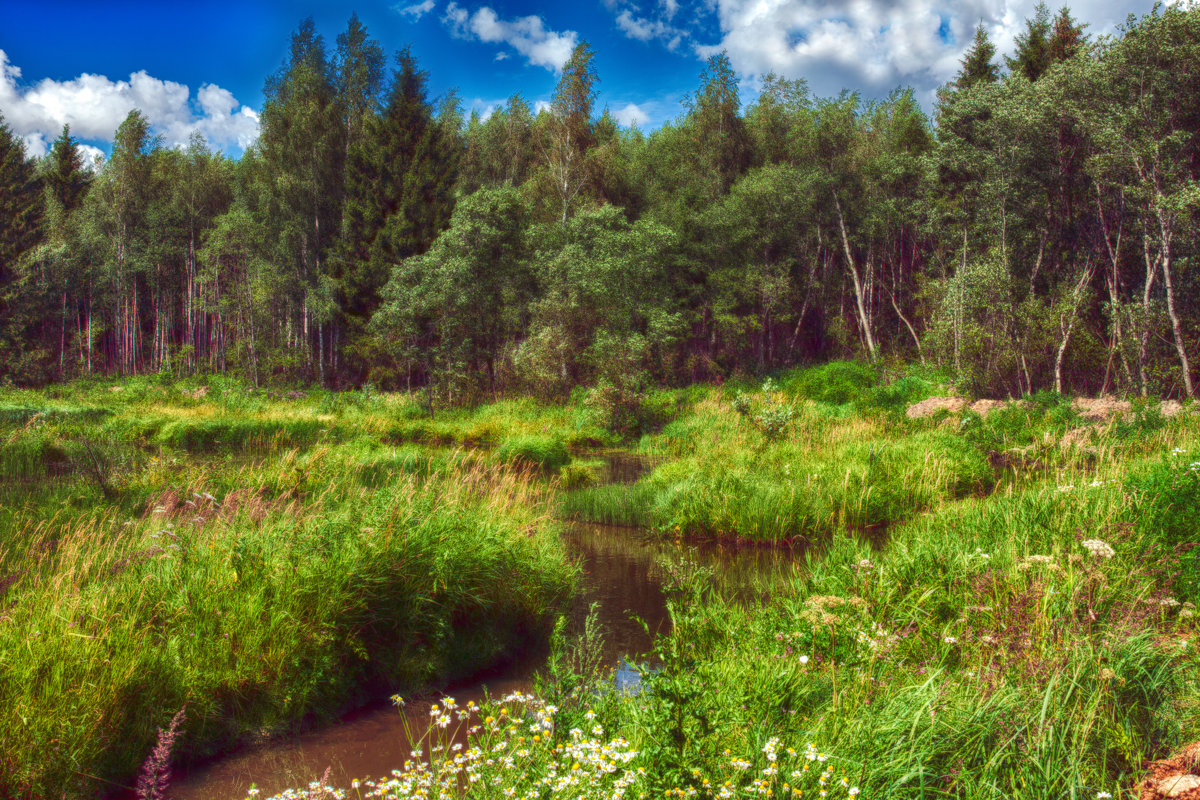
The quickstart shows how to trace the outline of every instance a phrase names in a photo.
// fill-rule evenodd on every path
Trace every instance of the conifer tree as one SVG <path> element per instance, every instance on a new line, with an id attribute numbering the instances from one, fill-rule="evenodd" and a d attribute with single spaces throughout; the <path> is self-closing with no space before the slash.
<path id="1" fill-rule="evenodd" d="M 457 144 L 437 118 L 427 96 L 426 77 L 408 48 L 396 55 L 397 67 L 385 108 L 379 116 L 371 119 L 361 140 L 350 148 L 346 174 L 343 238 L 336 281 L 338 308 L 349 340 L 359 336 L 378 305 L 380 291 L 397 262 L 425 251 L 449 218 L 453 205 L 452 189 L 456 178 Z"/>
<path id="2" fill-rule="evenodd" d="M 1049 45 L 1049 60 L 1051 64 L 1066 61 L 1082 48 L 1086 46 L 1088 38 L 1084 32 L 1085 25 L 1078 24 L 1072 17 L 1069 8 L 1064 5 L 1055 19 Z"/>
<path id="3" fill-rule="evenodd" d="M 11 278 L 21 255 L 37 242 L 42 208 L 34 166 L 26 159 L 24 146 L 0 115 L 0 219 L 3 223 L 0 227 L 0 288 Z"/>
<path id="4" fill-rule="evenodd" d="M 33 165 L 26 159 L 24 146 L 0 116 L 0 375 L 10 371 L 19 372 L 15 367 L 21 352 L 29 345 L 21 334 L 22 321 L 13 317 L 26 316 L 17 313 L 18 307 L 30 305 L 17 292 L 19 285 L 16 281 L 18 264 L 24 254 L 37 243 L 42 212 L 41 197 Z M 36 315 L 40 309 L 33 308 L 32 312 Z"/>
<path id="5" fill-rule="evenodd" d="M 91 184 L 92 176 L 83 166 L 82 158 L 75 140 L 70 134 L 70 125 L 64 125 L 62 132 L 52 145 L 49 153 L 48 166 L 44 178 L 52 195 L 67 213 L 79 207 Z"/>
<path id="6" fill-rule="evenodd" d="M 1050 49 L 1050 38 L 1051 32 L 1050 11 L 1043 1 L 1036 7 L 1034 16 L 1026 21 L 1026 30 L 1017 36 L 1015 42 L 1016 49 L 1014 57 L 1005 59 L 1011 74 L 1022 74 L 1031 81 L 1037 81 L 1051 64 Z"/>
<path id="7" fill-rule="evenodd" d="M 981 22 L 976 29 L 973 44 L 964 57 L 959 75 L 955 82 L 955 88 L 962 90 L 979 83 L 995 84 L 999 78 L 998 68 L 993 61 L 996 50 L 995 46 L 991 43 L 986 30 Z"/>

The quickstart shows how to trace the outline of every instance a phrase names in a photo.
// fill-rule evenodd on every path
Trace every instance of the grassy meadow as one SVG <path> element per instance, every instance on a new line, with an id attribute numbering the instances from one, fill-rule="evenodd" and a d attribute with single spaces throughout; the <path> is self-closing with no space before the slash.
<path id="1" fill-rule="evenodd" d="M 518 402 L 429 422 L 410 405 L 380 396 L 314 395 L 268 398 L 231 384 L 224 391 L 126 382 L 3 394 L 0 403 L 0 797 L 90 797 L 132 782 L 162 727 L 184 706 L 187 719 L 175 758 L 189 760 L 335 714 L 391 691 L 428 686 L 471 674 L 545 637 L 574 580 L 549 511 L 546 471 L 562 465 L 568 435 L 587 437 L 567 417 Z M 491 452 L 464 449 L 471 442 L 493 444 Z"/>
<path id="2" fill-rule="evenodd" d="M 908 418 L 910 404 L 948 391 L 939 376 L 916 369 L 890 374 L 857 364 L 837 363 L 756 381 L 662 392 L 643 399 L 654 422 L 621 439 L 581 402 L 548 407 L 524 399 L 431 414 L 417 399 L 398 395 L 313 392 L 272 397 L 233 383 L 189 386 L 129 381 L 0 394 L 0 796 L 92 796 L 110 782 L 128 785 L 171 717 L 186 704 L 187 717 L 175 758 L 192 758 L 334 714 L 380 692 L 405 694 L 476 670 L 548 634 L 575 577 L 556 531 L 568 519 L 643 526 L 628 533 L 677 541 L 677 556 L 663 563 L 673 621 L 634 696 L 613 691 L 592 636 L 558 637 L 536 695 L 501 698 L 479 710 L 443 705 L 440 714 L 477 723 L 462 750 L 444 749 L 348 796 L 622 797 L 1134 798 L 1148 763 L 1200 738 L 1200 681 L 1195 610 L 1200 594 L 1194 521 L 1200 517 L 1200 423 L 1188 407 L 1176 415 L 1154 401 L 1134 403 L 1128 413 L 1095 416 L 1050 393 L 991 409 Z M 798 567 L 755 600 L 728 591 L 688 552 L 697 539 L 791 548 Z M 637 452 L 651 468 L 630 485 L 608 484 L 596 447 Z"/>

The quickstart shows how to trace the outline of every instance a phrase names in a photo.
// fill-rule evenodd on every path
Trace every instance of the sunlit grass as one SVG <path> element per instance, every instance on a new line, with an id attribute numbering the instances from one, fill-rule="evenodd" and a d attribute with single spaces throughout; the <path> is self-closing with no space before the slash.
<path id="1" fill-rule="evenodd" d="M 382 693 L 465 676 L 545 636 L 573 578 L 551 517 L 545 480 L 483 454 L 391 447 L 367 433 L 300 442 L 288 433 L 292 412 L 240 420 L 199 405 L 175 416 L 197 421 L 191 432 L 219 430 L 212 445 L 145 438 L 131 461 L 113 454 L 140 436 L 110 439 L 112 430 L 129 432 L 149 416 L 116 404 L 107 435 L 92 428 L 26 422 L 0 432 L 0 466 L 25 489 L 0 497 L 0 794 L 37 786 L 36 794 L 93 796 L 109 782 L 128 784 L 153 744 L 156 729 L 185 704 L 188 716 L 176 755 L 187 760 L 344 710 Z M 86 440 L 101 453 L 109 499 L 86 471 L 81 448 Z M 304 431 L 327 423 L 322 414 L 295 414 Z M 227 424 L 248 426 L 251 433 L 229 438 Z M 65 463 L 63 475 L 50 476 L 46 465 Z"/>

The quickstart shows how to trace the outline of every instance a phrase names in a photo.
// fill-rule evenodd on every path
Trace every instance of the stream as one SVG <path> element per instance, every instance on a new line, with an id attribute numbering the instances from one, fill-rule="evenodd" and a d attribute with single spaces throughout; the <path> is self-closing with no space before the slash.
<path id="1" fill-rule="evenodd" d="M 405 728 L 419 736 L 428 724 L 430 704 L 446 694 L 463 704 L 516 691 L 531 692 L 535 673 L 545 662 L 545 648 L 501 667 L 446 689 L 444 694 L 428 694 L 409 701 L 402 712 L 386 701 L 361 709 L 324 728 L 251 746 L 186 772 L 178 771 L 169 791 L 174 800 L 241 800 L 252 783 L 268 798 L 288 788 L 303 788 L 330 769 L 329 785 L 347 789 L 353 779 L 379 778 L 400 767 L 412 752 Z M 669 631 L 670 623 L 664 596 L 660 559 L 681 554 L 676 543 L 647 537 L 641 529 L 571 522 L 563 533 L 569 556 L 582 568 L 579 589 L 568 612 L 567 633 L 581 632 L 590 608 L 595 605 L 603 636 L 603 657 L 614 667 L 618 685 L 636 683 L 639 674 L 624 664 L 651 652 L 654 634 Z M 791 576 L 803 564 L 784 549 L 688 546 L 688 556 L 710 568 L 725 587 L 745 597 L 762 597 L 777 580 Z M 624 484 L 635 480 L 645 466 L 626 456 L 614 456 L 601 479 Z"/>

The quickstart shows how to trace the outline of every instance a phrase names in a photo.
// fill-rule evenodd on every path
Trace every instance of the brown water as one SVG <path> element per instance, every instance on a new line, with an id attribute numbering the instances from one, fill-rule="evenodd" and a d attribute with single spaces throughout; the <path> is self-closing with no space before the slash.
<path id="1" fill-rule="evenodd" d="M 178 777 L 170 789 L 175 800 L 236 800 L 254 783 L 266 798 L 287 788 L 300 788 L 317 779 L 329 768 L 331 785 L 345 789 L 354 778 L 379 778 L 400 767 L 412 751 L 405 728 L 420 736 L 428 722 L 430 704 L 441 695 L 431 695 L 408 702 L 403 714 L 386 702 L 357 712 L 328 727 L 251 747 Z M 670 629 L 663 591 L 662 558 L 679 559 L 681 548 L 673 543 L 650 539 L 637 529 L 573 523 L 564 534 L 568 551 L 582 569 L 581 586 L 568 615 L 568 631 L 580 631 L 593 603 L 603 630 L 603 658 L 617 669 L 617 681 L 638 679 L 623 663 L 651 652 L 653 635 Z M 687 556 L 711 568 L 723 584 L 742 595 L 759 596 L 769 592 L 778 579 L 790 577 L 797 566 L 785 550 L 721 547 L 685 548 Z M 529 653 L 516 662 L 445 691 L 461 703 L 532 689 L 534 672 L 545 663 L 545 651 Z M 607 477 L 615 482 L 629 482 L 638 471 L 623 459 L 613 459 Z"/>

